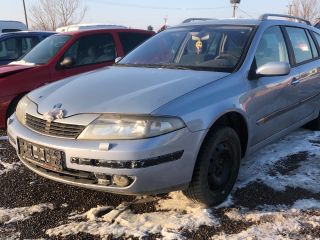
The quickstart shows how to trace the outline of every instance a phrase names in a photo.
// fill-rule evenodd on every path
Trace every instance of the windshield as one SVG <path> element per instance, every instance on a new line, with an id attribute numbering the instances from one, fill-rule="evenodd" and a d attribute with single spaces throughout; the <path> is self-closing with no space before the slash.
<path id="1" fill-rule="evenodd" d="M 192 27 L 170 29 L 156 35 L 126 56 L 118 65 L 133 66 L 156 67 L 179 68 L 186 69 L 224 71 L 229 72 L 234 70 L 238 63 L 243 52 L 250 35 L 252 31 L 252 27 L 240 26 L 200 26 Z"/>
<path id="2" fill-rule="evenodd" d="M 33 48 L 33 49 L 20 59 L 21 62 L 26 63 L 35 64 L 39 65 L 48 63 L 55 55 L 64 45 L 71 37 L 70 35 L 52 35 L 41 42 Z"/>

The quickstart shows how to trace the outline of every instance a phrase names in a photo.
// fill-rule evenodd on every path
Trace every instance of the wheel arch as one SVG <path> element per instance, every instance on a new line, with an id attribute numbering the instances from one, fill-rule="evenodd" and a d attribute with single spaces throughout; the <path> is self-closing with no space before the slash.
<path id="1" fill-rule="evenodd" d="M 17 95 L 12 99 L 7 108 L 6 113 L 6 119 L 8 119 L 9 118 L 12 111 L 12 108 L 17 105 L 17 104 L 21 98 L 27 94 L 29 92 L 23 92 L 25 93 L 21 93 Z"/>
<path id="2" fill-rule="evenodd" d="M 249 127 L 247 119 L 245 116 L 245 114 L 237 110 L 231 110 L 226 112 L 225 112 L 215 118 L 211 123 L 201 145 L 202 146 L 206 140 L 206 139 L 210 134 L 216 126 L 227 126 L 233 128 L 237 134 L 239 138 L 241 145 L 241 155 L 243 158 L 246 154 L 248 146 L 249 138 Z"/>

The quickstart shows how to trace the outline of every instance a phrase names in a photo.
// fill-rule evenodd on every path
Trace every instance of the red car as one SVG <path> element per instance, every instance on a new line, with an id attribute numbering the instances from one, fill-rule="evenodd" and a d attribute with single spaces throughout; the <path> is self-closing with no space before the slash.
<path id="1" fill-rule="evenodd" d="M 141 30 L 120 28 L 118 29 L 111 29 L 89 30 L 74 32 L 69 32 L 53 35 L 44 40 L 18 61 L 0 67 L 0 128 L 6 128 L 6 119 L 14 112 L 16 105 L 20 98 L 28 92 L 43 85 L 71 76 L 113 64 L 116 58 L 123 56 L 154 34 L 154 32 Z"/>

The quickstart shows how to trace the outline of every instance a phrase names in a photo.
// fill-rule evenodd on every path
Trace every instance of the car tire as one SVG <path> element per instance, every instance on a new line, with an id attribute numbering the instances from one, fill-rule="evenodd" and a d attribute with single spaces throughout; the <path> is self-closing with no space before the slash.
<path id="1" fill-rule="evenodd" d="M 192 180 L 189 186 L 183 193 L 190 199 L 195 202 L 207 207 L 218 205 L 224 201 L 230 193 L 236 181 L 238 175 L 241 157 L 241 145 L 237 134 L 233 128 L 220 126 L 214 128 L 207 137 L 200 150 L 194 171 Z"/>
<path id="2" fill-rule="evenodd" d="M 24 95 L 21 96 L 17 97 L 10 103 L 10 104 L 8 108 L 6 117 L 7 119 L 14 113 L 19 102 Z"/>

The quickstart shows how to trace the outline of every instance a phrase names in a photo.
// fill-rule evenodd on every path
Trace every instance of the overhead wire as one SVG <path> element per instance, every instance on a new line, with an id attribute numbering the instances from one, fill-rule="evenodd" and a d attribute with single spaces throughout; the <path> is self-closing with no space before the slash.
<path id="1" fill-rule="evenodd" d="M 89 0 L 92 1 L 103 4 L 109 4 L 122 7 L 130 7 L 144 9 L 163 10 L 188 10 L 186 11 L 194 10 L 216 10 L 229 8 L 229 6 L 213 7 L 209 8 L 211 7 L 205 8 L 206 7 L 196 8 L 172 7 L 163 7 L 147 5 L 134 4 L 130 3 L 121 3 L 113 1 L 103 0 Z"/>
<path id="2" fill-rule="evenodd" d="M 252 18 L 254 18 L 254 16 L 243 10 L 239 7 L 236 8 L 239 10 L 243 13 Z"/>

